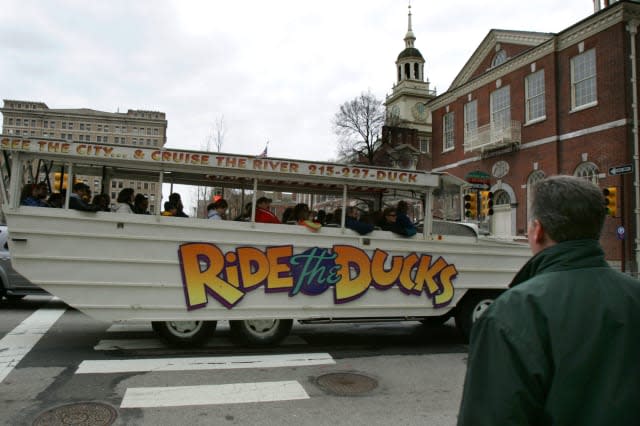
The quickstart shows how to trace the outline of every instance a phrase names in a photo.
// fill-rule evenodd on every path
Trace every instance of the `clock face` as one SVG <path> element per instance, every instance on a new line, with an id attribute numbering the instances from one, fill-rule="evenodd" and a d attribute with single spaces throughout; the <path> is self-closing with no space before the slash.
<path id="1" fill-rule="evenodd" d="M 391 112 L 392 116 L 397 117 L 399 117 L 400 113 L 400 109 L 398 105 L 394 105 L 391 110 Z"/>
<path id="2" fill-rule="evenodd" d="M 418 102 L 413 106 L 412 111 L 413 115 L 416 120 L 421 121 L 426 121 L 427 119 L 427 110 L 424 103 L 420 102 Z"/>

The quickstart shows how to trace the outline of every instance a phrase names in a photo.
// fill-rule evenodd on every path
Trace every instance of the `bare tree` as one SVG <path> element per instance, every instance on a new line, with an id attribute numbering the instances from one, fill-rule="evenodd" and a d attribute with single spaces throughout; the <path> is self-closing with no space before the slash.
<path id="1" fill-rule="evenodd" d="M 339 138 L 338 153 L 341 158 L 358 162 L 365 158 L 368 165 L 373 163 L 375 154 L 382 143 L 380 132 L 385 120 L 385 115 L 382 102 L 369 91 L 361 93 L 358 97 L 341 105 L 333 120 L 334 131 Z"/>
<path id="2" fill-rule="evenodd" d="M 215 120 L 211 132 L 207 137 L 205 144 L 202 148 L 206 151 L 211 151 L 220 152 L 224 143 L 224 139 L 226 131 L 224 121 L 224 115 L 219 115 Z M 200 215 L 207 216 L 206 208 L 209 202 L 213 197 L 215 193 L 215 188 L 209 187 L 198 187 L 196 190 L 196 197 L 198 204 L 197 209 L 199 217 Z M 222 194 L 224 198 L 224 189 L 222 187 Z"/>

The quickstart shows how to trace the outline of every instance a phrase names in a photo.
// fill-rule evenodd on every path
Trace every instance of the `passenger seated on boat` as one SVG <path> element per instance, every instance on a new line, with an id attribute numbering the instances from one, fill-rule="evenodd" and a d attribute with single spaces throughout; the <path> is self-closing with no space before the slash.
<path id="1" fill-rule="evenodd" d="M 270 205 L 272 201 L 270 198 L 264 197 L 259 197 L 256 203 L 256 207 L 255 222 L 281 224 L 280 220 L 269 210 Z"/>
<path id="2" fill-rule="evenodd" d="M 117 199 L 117 204 L 113 211 L 116 213 L 121 213 L 134 214 L 133 200 L 134 201 L 134 188 L 123 188 L 119 193 Z"/>
<path id="3" fill-rule="evenodd" d="M 97 207 L 99 211 L 103 211 L 107 212 L 111 211 L 110 208 L 110 197 L 108 194 L 102 193 L 100 194 L 96 194 L 93 199 L 91 204 Z"/>
<path id="4" fill-rule="evenodd" d="M 395 207 L 386 207 L 383 211 L 379 221 L 378 225 L 382 230 L 387 231 L 392 231 L 392 229 L 395 225 L 397 217 L 397 213 Z"/>
<path id="5" fill-rule="evenodd" d="M 298 225 L 301 225 L 306 227 L 310 230 L 314 232 L 318 231 L 321 227 L 321 225 L 316 223 L 309 219 L 310 215 L 310 210 L 308 205 L 304 203 L 299 203 L 294 207 L 293 212 L 293 218 Z"/>
<path id="6" fill-rule="evenodd" d="M 326 222 L 326 217 L 327 215 L 325 210 L 321 209 L 317 212 L 314 222 L 319 223 L 319 224 L 324 226 Z"/>
<path id="7" fill-rule="evenodd" d="M 362 235 L 372 232 L 374 228 L 373 225 L 363 222 L 359 220 L 360 213 L 358 208 L 354 206 L 348 206 L 346 212 L 345 227 L 353 230 Z"/>
<path id="8" fill-rule="evenodd" d="M 40 207 L 50 207 L 44 200 L 46 198 L 48 191 L 48 186 L 43 182 L 35 184 L 26 184 L 23 188 L 21 193 L 20 202 L 21 205 Z"/>
<path id="9" fill-rule="evenodd" d="M 188 215 L 184 213 L 183 208 L 184 208 L 182 203 L 180 194 L 178 193 L 172 193 L 169 197 L 169 202 L 172 202 L 177 208 L 177 212 L 175 216 L 180 217 L 188 218 L 189 216 Z"/>
<path id="10" fill-rule="evenodd" d="M 295 224 L 295 222 L 293 219 L 293 207 L 287 207 L 284 211 L 282 217 L 282 223 L 289 224 Z"/>
<path id="11" fill-rule="evenodd" d="M 398 202 L 396 209 L 397 216 L 396 221 L 396 233 L 407 236 L 412 236 L 416 234 L 417 230 L 415 226 L 411 220 L 408 215 L 408 203 L 402 200 Z"/>
<path id="12" fill-rule="evenodd" d="M 176 216 L 178 211 L 178 206 L 171 202 L 172 201 L 168 201 L 164 203 L 164 211 L 162 211 L 161 215 L 164 216 Z"/>
<path id="13" fill-rule="evenodd" d="M 234 219 L 234 221 L 250 221 L 251 219 L 252 203 L 250 202 L 245 205 L 243 212 Z"/>
<path id="14" fill-rule="evenodd" d="M 149 206 L 148 198 L 147 196 L 141 193 L 137 193 L 134 199 L 134 213 L 139 214 L 150 214 L 148 210 L 148 204 Z"/>
<path id="15" fill-rule="evenodd" d="M 82 182 L 78 182 L 73 185 L 69 200 L 69 208 L 72 209 L 84 211 L 96 212 L 98 208 L 88 203 L 86 199 L 90 198 L 91 191 L 88 185 L 87 185 Z"/>
<path id="16" fill-rule="evenodd" d="M 47 203 L 50 207 L 57 208 L 62 208 L 66 194 L 66 190 L 63 190 L 63 192 L 54 193 L 50 194 L 49 198 L 47 199 Z"/>
<path id="17" fill-rule="evenodd" d="M 210 203 L 207 207 L 208 219 L 217 220 L 222 220 L 226 218 L 225 213 L 228 207 L 227 201 L 221 198 L 213 203 Z"/>
<path id="18" fill-rule="evenodd" d="M 342 210 L 341 208 L 337 208 L 333 213 L 332 215 L 332 219 L 331 223 L 338 225 L 339 228 L 342 224 Z"/>

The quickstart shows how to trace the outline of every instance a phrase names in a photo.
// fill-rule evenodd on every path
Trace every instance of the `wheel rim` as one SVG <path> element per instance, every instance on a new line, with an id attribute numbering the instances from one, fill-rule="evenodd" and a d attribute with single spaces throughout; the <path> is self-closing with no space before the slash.
<path id="1" fill-rule="evenodd" d="M 259 319 L 257 320 L 246 320 L 245 324 L 248 329 L 252 334 L 264 336 L 273 334 L 277 329 L 280 320 L 274 319 Z"/>
<path id="2" fill-rule="evenodd" d="M 485 312 L 488 308 L 493 302 L 493 299 L 485 299 L 480 301 L 475 305 L 475 306 L 472 312 L 472 322 L 474 322 L 478 320 Z"/>
<path id="3" fill-rule="evenodd" d="M 203 325 L 203 321 L 166 321 L 167 328 L 172 334 L 178 337 L 185 338 L 192 337 L 201 329 Z"/>

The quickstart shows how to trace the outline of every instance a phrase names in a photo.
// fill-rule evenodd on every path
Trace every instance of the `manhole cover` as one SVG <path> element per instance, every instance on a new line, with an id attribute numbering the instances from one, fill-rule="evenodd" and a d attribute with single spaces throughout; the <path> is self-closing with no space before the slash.
<path id="1" fill-rule="evenodd" d="M 352 373 L 330 373 L 318 377 L 317 380 L 318 385 L 325 390 L 335 394 L 343 396 L 360 395 L 371 391 L 378 386 L 377 380 L 364 375 Z"/>
<path id="2" fill-rule="evenodd" d="M 102 403 L 86 402 L 84 403 L 76 403 L 65 405 L 51 409 L 39 415 L 34 422 L 32 426 L 105 426 L 112 425 L 117 417 L 117 412 L 112 406 Z"/>

